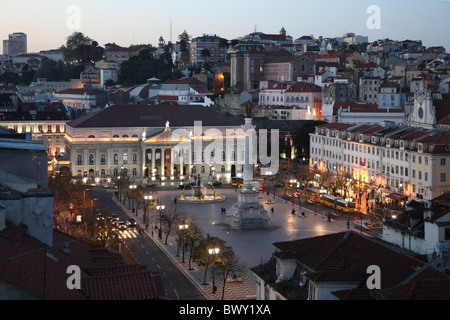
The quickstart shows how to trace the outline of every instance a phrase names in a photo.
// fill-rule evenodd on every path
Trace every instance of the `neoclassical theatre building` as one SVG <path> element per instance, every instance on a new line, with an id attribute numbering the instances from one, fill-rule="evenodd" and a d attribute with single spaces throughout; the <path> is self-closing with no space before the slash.
<path id="1" fill-rule="evenodd" d="M 85 183 L 103 185 L 111 181 L 114 176 L 127 175 L 137 184 L 146 184 L 156 182 L 169 183 L 179 180 L 184 180 L 200 174 L 203 180 L 220 180 L 228 183 L 233 176 L 242 176 L 243 166 L 240 157 L 242 152 L 239 147 L 243 137 L 239 133 L 245 120 L 223 115 L 203 106 L 187 105 L 114 105 L 72 121 L 66 124 L 66 148 L 71 164 L 70 169 L 73 176 L 80 179 Z M 223 148 L 213 148 L 212 142 L 216 142 L 213 146 L 222 145 Z"/>

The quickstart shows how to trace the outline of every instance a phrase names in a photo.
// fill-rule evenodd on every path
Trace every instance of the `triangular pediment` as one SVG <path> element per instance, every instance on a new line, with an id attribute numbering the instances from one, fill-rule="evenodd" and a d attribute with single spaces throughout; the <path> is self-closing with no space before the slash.
<path id="1" fill-rule="evenodd" d="M 166 143 L 164 144 L 171 143 L 190 142 L 191 140 L 176 133 L 175 133 L 171 130 L 166 128 L 162 131 L 148 137 L 144 140 L 145 145 L 146 144 L 159 143 Z"/>

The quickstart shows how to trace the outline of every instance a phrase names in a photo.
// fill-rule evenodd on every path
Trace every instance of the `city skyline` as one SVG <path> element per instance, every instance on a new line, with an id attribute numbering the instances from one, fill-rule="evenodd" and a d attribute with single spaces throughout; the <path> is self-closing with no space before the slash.
<path id="1" fill-rule="evenodd" d="M 434 0 L 430 3 L 420 0 L 409 1 L 403 0 L 392 3 L 383 0 L 373 1 L 356 1 L 345 0 L 338 3 L 328 0 L 312 3 L 301 1 L 287 1 L 282 6 L 274 7 L 274 3 L 267 1 L 249 1 L 242 3 L 234 0 L 228 1 L 226 7 L 220 7 L 216 4 L 212 5 L 203 0 L 190 3 L 188 8 L 185 2 L 177 0 L 167 3 L 152 1 L 146 3 L 128 2 L 126 6 L 120 6 L 120 1 L 98 2 L 92 3 L 84 0 L 70 1 L 46 1 L 47 6 L 35 2 L 29 3 L 21 0 L 3 4 L 0 14 L 2 40 L 7 39 L 8 35 L 14 32 L 25 32 L 28 37 L 28 52 L 55 49 L 66 43 L 67 37 L 75 31 L 81 32 L 95 40 L 101 45 L 111 42 L 127 47 L 133 44 L 151 44 L 156 46 L 161 36 L 167 41 L 177 42 L 179 36 L 185 29 L 190 36 L 197 37 L 206 34 L 214 34 L 230 40 L 241 37 L 255 31 L 271 34 L 277 34 L 283 26 L 289 35 L 295 39 L 305 35 L 329 37 L 338 37 L 348 32 L 369 37 L 369 43 L 378 39 L 389 38 L 393 40 L 421 40 L 425 46 L 443 46 L 448 50 L 450 42 L 444 31 L 450 29 L 450 23 L 446 17 L 450 9 L 450 1 Z M 367 23 L 372 15 L 368 8 L 374 5 L 380 9 L 380 28 L 369 29 Z M 20 16 L 10 14 L 10 12 L 21 12 Z"/>

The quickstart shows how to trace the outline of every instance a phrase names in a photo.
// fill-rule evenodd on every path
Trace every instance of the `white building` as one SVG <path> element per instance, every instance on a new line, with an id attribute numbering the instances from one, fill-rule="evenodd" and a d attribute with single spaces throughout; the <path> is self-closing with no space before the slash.
<path id="1" fill-rule="evenodd" d="M 7 40 L 3 40 L 3 54 L 5 55 L 14 56 L 19 54 L 23 54 L 27 53 L 27 35 L 24 33 L 19 32 L 17 33 L 9 34 L 9 36 Z"/>
<path id="2" fill-rule="evenodd" d="M 321 171 L 346 172 L 350 174 L 355 182 L 377 189 L 378 195 L 381 199 L 394 193 L 401 194 L 403 199 L 424 200 L 430 200 L 449 191 L 448 179 L 450 172 L 450 167 L 446 166 L 450 158 L 450 152 L 448 148 L 450 141 L 449 136 L 444 132 L 433 129 L 429 130 L 395 125 L 384 126 L 375 124 L 369 125 L 359 125 L 340 123 L 332 123 L 317 126 L 315 132 L 311 134 L 310 157 L 310 166 Z"/>
<path id="3" fill-rule="evenodd" d="M 227 130 L 238 130 L 243 121 L 217 113 L 208 108 L 200 106 L 158 105 L 141 105 L 115 105 L 70 122 L 66 126 L 66 135 L 72 175 L 86 182 L 103 184 L 124 172 L 138 183 L 151 183 L 156 180 L 162 183 L 169 183 L 201 174 L 202 179 L 220 179 L 224 182 L 230 182 L 232 177 L 242 175 L 243 166 L 239 162 L 241 154 L 238 149 L 228 150 L 224 147 L 220 150 L 211 147 L 211 137 L 207 134 L 222 135 L 224 145 Z M 185 143 L 183 151 L 178 148 L 180 142 Z M 240 141 L 238 137 L 233 137 L 233 145 Z M 196 127 L 196 121 L 201 121 L 201 128 Z"/>

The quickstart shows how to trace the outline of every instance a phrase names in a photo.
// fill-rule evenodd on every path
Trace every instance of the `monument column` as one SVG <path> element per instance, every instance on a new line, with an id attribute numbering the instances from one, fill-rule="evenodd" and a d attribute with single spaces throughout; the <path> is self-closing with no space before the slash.
<path id="1" fill-rule="evenodd" d="M 174 148 L 169 149 L 171 150 L 170 157 L 170 177 L 171 179 L 174 175 Z"/>
<path id="2" fill-rule="evenodd" d="M 183 162 L 184 158 L 184 150 L 181 150 L 180 152 L 181 154 L 179 158 L 180 159 L 179 163 L 180 167 L 180 176 L 183 176 L 184 174 Z"/>
<path id="3" fill-rule="evenodd" d="M 145 177 L 146 161 L 146 148 L 144 147 L 142 147 L 142 175 L 141 175 L 144 180 Z"/>
<path id="4" fill-rule="evenodd" d="M 161 149 L 161 177 L 165 176 L 166 172 L 165 174 L 165 163 L 166 159 L 165 156 L 165 152 L 166 148 L 164 147 L 162 148 Z"/>
<path id="5" fill-rule="evenodd" d="M 156 151 L 154 147 L 152 147 L 151 152 L 151 175 L 153 178 L 154 174 L 155 164 Z"/>

